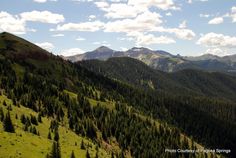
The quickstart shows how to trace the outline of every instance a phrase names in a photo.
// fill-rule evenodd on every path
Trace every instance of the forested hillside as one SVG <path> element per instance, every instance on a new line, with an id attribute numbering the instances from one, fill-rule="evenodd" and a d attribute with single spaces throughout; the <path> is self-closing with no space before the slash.
<path id="1" fill-rule="evenodd" d="M 236 96 L 236 76 L 227 75 L 222 73 L 214 72 L 211 73 L 198 70 L 193 70 L 189 69 L 176 72 L 172 73 L 168 73 L 156 70 L 151 68 L 142 62 L 138 60 L 126 57 L 119 57 L 117 58 L 111 58 L 106 61 L 94 60 L 87 60 L 78 62 L 79 65 L 97 73 L 102 74 L 111 78 L 117 79 L 131 84 L 143 88 L 147 88 L 151 89 L 167 91 L 175 94 L 181 91 L 182 94 L 189 94 L 196 95 L 213 97 L 222 98 L 226 98 L 230 100 L 235 100 Z"/>
<path id="2" fill-rule="evenodd" d="M 231 101 L 221 102 L 200 98 L 170 94 L 164 91 L 158 91 L 147 88 L 137 87 L 129 83 L 97 74 L 78 64 L 71 63 L 51 54 L 32 44 L 22 39 L 7 33 L 1 33 L 0 38 L 0 116 L 1 120 L 0 133 L 0 153 L 6 157 L 32 157 L 32 155 L 39 157 L 132 157 L 152 158 L 159 157 L 214 157 L 215 153 L 173 153 L 165 152 L 165 149 L 199 149 L 203 148 L 224 149 L 231 149 L 230 153 L 217 156 L 235 157 L 236 128 L 235 127 L 235 111 L 229 114 L 227 110 L 221 114 L 216 107 L 212 109 L 212 105 L 217 105 L 221 108 L 225 103 L 234 109 L 234 105 Z M 33 145 L 32 150 L 28 150 L 22 144 L 29 144 Z M 176 84 L 177 89 L 187 89 L 180 84 Z M 200 103 L 203 106 L 199 109 L 195 107 Z M 209 110 L 216 110 L 214 113 Z M 206 110 L 206 105 L 210 109 Z"/>

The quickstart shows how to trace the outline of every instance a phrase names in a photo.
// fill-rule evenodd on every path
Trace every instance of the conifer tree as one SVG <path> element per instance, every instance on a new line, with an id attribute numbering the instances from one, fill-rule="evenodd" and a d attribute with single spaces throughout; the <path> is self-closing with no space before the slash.
<path id="1" fill-rule="evenodd" d="M 59 135 L 58 128 L 56 128 L 54 132 L 54 141 L 59 142 Z"/>
<path id="2" fill-rule="evenodd" d="M 4 119 L 4 113 L 2 107 L 0 107 L 0 121 L 3 121 Z"/>
<path id="3" fill-rule="evenodd" d="M 7 106 L 7 104 L 5 100 L 3 102 L 4 107 L 5 106 Z"/>
<path id="4" fill-rule="evenodd" d="M 61 158 L 61 153 L 59 143 L 54 141 L 53 143 L 51 155 L 51 158 Z"/>
<path id="5" fill-rule="evenodd" d="M 4 131 L 14 133 L 15 131 L 14 127 L 12 123 L 11 117 L 10 116 L 10 112 L 8 111 L 5 117 L 3 124 L 4 127 Z"/>
<path id="6" fill-rule="evenodd" d="M 75 158 L 74 150 L 73 152 L 72 150 L 71 157 L 69 158 Z"/>
<path id="7" fill-rule="evenodd" d="M 85 150 L 85 148 L 84 141 L 82 139 L 81 145 L 81 149 Z"/>
<path id="8" fill-rule="evenodd" d="M 51 137 L 51 133 L 49 129 L 48 136 L 47 138 L 51 140 L 52 138 Z"/>
<path id="9" fill-rule="evenodd" d="M 91 158 L 89 153 L 87 149 L 86 154 L 86 158 Z"/>
<path id="10" fill-rule="evenodd" d="M 37 121 L 38 119 L 38 122 L 42 123 L 42 117 L 40 112 L 38 115 Z"/>

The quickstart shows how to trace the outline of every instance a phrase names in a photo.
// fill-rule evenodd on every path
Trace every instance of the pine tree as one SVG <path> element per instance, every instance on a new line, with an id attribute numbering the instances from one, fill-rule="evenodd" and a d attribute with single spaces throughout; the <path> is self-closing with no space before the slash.
<path id="1" fill-rule="evenodd" d="M 4 113 L 2 107 L 0 107 L 0 121 L 3 121 L 4 119 Z"/>
<path id="2" fill-rule="evenodd" d="M 7 104 L 5 100 L 3 102 L 4 107 L 5 106 L 7 106 Z"/>
<path id="3" fill-rule="evenodd" d="M 59 142 L 59 135 L 58 128 L 56 128 L 54 132 L 54 140 L 57 142 Z"/>
<path id="4" fill-rule="evenodd" d="M 50 130 L 49 129 L 48 136 L 47 138 L 51 140 L 52 139 Z"/>
<path id="5" fill-rule="evenodd" d="M 61 158 L 61 153 L 59 143 L 54 141 L 53 143 L 51 155 L 50 157 L 53 158 Z"/>
<path id="6" fill-rule="evenodd" d="M 40 113 L 38 115 L 38 119 L 37 117 L 38 122 L 42 123 L 42 117 Z"/>
<path id="7" fill-rule="evenodd" d="M 5 117 L 3 124 L 4 127 L 4 131 L 8 132 L 15 133 L 15 130 L 11 120 L 10 113 L 9 111 L 8 111 Z"/>
<path id="8" fill-rule="evenodd" d="M 82 139 L 81 145 L 81 149 L 85 150 L 85 148 L 84 141 Z"/>
<path id="9" fill-rule="evenodd" d="M 24 114 L 22 114 L 21 117 L 21 123 L 24 124 L 26 123 L 26 118 Z"/>
<path id="10" fill-rule="evenodd" d="M 75 158 L 74 150 L 73 152 L 72 150 L 71 157 L 69 158 Z"/>
<path id="11" fill-rule="evenodd" d="M 90 155 L 87 149 L 86 154 L 86 158 L 90 158 Z"/>

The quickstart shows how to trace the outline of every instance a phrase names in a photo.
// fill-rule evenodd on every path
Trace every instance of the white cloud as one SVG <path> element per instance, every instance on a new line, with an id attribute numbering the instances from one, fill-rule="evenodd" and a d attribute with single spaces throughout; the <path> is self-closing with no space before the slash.
<path id="1" fill-rule="evenodd" d="M 52 35 L 52 37 L 63 37 L 65 35 L 63 34 L 56 34 Z"/>
<path id="2" fill-rule="evenodd" d="M 51 50 L 55 47 L 54 46 L 52 43 L 46 42 L 42 42 L 44 43 L 35 43 L 35 44 L 44 49 L 48 51 L 53 51 Z"/>
<path id="3" fill-rule="evenodd" d="M 183 28 L 165 28 L 160 26 L 162 22 L 161 16 L 158 14 L 154 12 L 147 11 L 138 15 L 136 18 L 132 19 L 126 19 L 108 22 L 105 26 L 105 32 L 122 32 L 128 34 L 132 33 L 133 32 L 158 32 L 175 34 L 178 38 L 186 40 L 190 40 L 194 38 L 195 37 L 195 33 L 191 30 L 190 29 L 186 29 L 186 22 L 184 21 L 181 26 Z M 153 35 L 148 35 L 150 36 L 145 36 L 146 39 L 149 39 L 149 41 L 160 41 L 165 38 L 154 39 Z M 136 41 L 142 41 L 141 38 L 136 38 Z M 166 43 L 173 42 L 173 41 L 168 39 Z M 143 42 L 138 42 L 141 43 Z"/>
<path id="4" fill-rule="evenodd" d="M 103 28 L 104 27 L 104 23 L 100 21 L 92 21 L 94 22 L 90 22 L 76 23 L 69 23 L 61 25 L 58 25 L 56 29 L 58 31 L 85 31 L 94 32 L 99 30 Z"/>
<path id="5" fill-rule="evenodd" d="M 141 46 L 155 44 L 166 44 L 175 43 L 175 41 L 171 38 L 164 36 L 157 37 L 152 34 L 145 34 L 138 32 L 131 32 L 126 35 L 129 36 L 130 36 L 136 39 L 136 44 L 137 46 Z"/>
<path id="6" fill-rule="evenodd" d="M 179 29 L 175 28 L 173 29 L 169 29 L 170 34 L 171 33 L 174 33 L 178 38 L 186 40 L 192 40 L 195 36 L 195 34 L 192 30 L 188 29 Z"/>
<path id="7" fill-rule="evenodd" d="M 233 6 L 231 9 L 231 14 L 232 22 L 236 22 L 236 6 Z"/>
<path id="8" fill-rule="evenodd" d="M 71 1 L 80 2 L 92 2 L 94 0 L 73 0 Z"/>
<path id="9" fill-rule="evenodd" d="M 71 56 L 79 54 L 82 54 L 86 52 L 79 48 L 71 48 L 69 49 L 63 50 L 61 54 L 60 52 L 60 55 L 67 56 Z"/>
<path id="10" fill-rule="evenodd" d="M 48 1 L 46 0 L 32 0 L 35 2 L 40 3 L 44 3 Z"/>
<path id="11" fill-rule="evenodd" d="M 129 49 L 125 47 L 120 47 L 121 51 L 127 51 Z"/>
<path id="12" fill-rule="evenodd" d="M 229 36 L 221 34 L 217 34 L 212 32 L 210 33 L 208 33 L 202 36 L 197 42 L 197 44 L 199 44 L 209 47 L 225 47 L 229 48 L 236 47 L 236 37 Z"/>
<path id="13" fill-rule="evenodd" d="M 78 37 L 75 39 L 78 41 L 84 41 L 85 39 L 86 38 Z"/>
<path id="14" fill-rule="evenodd" d="M 48 0 L 33 0 L 35 2 L 39 3 L 43 3 L 47 2 Z M 57 0 L 50 0 L 49 1 L 56 2 L 57 2 Z"/>
<path id="15" fill-rule="evenodd" d="M 6 12 L 2 11 L 1 13 L 0 11 L 0 31 L 5 31 L 10 32 L 16 34 L 25 34 L 27 30 L 25 24 L 25 22 L 17 16 L 12 15 Z"/>
<path id="16" fill-rule="evenodd" d="M 105 32 L 123 32 L 127 33 L 131 31 L 150 31 L 154 30 L 156 26 L 160 25 L 162 22 L 161 17 L 159 14 L 154 12 L 147 11 L 139 15 L 134 19 L 128 19 L 120 20 L 109 22 L 105 25 Z"/>
<path id="17" fill-rule="evenodd" d="M 183 22 L 179 24 L 179 28 L 183 29 L 187 27 L 187 21 L 185 19 Z"/>
<path id="18" fill-rule="evenodd" d="M 108 0 L 111 2 L 117 2 L 115 3 L 120 2 L 127 2 L 129 0 Z"/>
<path id="19" fill-rule="evenodd" d="M 220 48 L 210 48 L 206 50 L 204 54 L 211 54 L 219 56 L 223 56 L 230 55 L 227 50 L 224 50 Z"/>
<path id="20" fill-rule="evenodd" d="M 56 24 L 64 21 L 65 20 L 63 15 L 59 14 L 52 13 L 48 11 L 32 11 L 30 12 L 24 12 L 20 14 L 20 15 L 22 19 L 22 20 L 27 21 L 32 21 L 36 22 L 49 23 Z"/>
<path id="21" fill-rule="evenodd" d="M 142 12 L 143 11 L 145 10 L 140 10 L 140 8 L 136 7 L 132 6 L 134 5 L 129 5 L 122 3 L 114 3 L 116 4 L 111 4 L 110 7 L 106 8 L 103 8 L 103 10 L 107 12 L 105 15 L 107 18 L 125 18 L 136 17 L 138 13 Z"/>
<path id="22" fill-rule="evenodd" d="M 195 37 L 195 33 L 191 30 L 189 29 L 173 28 L 169 28 L 157 27 L 155 31 L 160 32 L 164 32 L 174 34 L 180 39 L 187 40 L 191 40 Z"/>
<path id="23" fill-rule="evenodd" d="M 214 18 L 207 23 L 209 24 L 219 24 L 223 23 L 224 19 L 221 17 L 218 17 Z"/>
<path id="24" fill-rule="evenodd" d="M 191 4 L 192 2 L 192 0 L 188 0 L 187 3 Z"/>
<path id="25" fill-rule="evenodd" d="M 89 21 L 91 21 L 97 18 L 96 17 L 95 15 L 90 15 L 89 17 Z"/>
<path id="26" fill-rule="evenodd" d="M 176 5 L 172 0 L 129 0 L 128 3 L 130 5 L 132 5 L 139 8 L 143 8 L 156 7 L 163 10 L 179 10 L 181 9 L 177 6 Z"/>
<path id="27" fill-rule="evenodd" d="M 207 18 L 211 16 L 208 14 L 200 14 L 199 16 L 203 18 Z"/>
<path id="28" fill-rule="evenodd" d="M 172 13 L 171 12 L 167 12 L 166 15 L 167 16 L 172 16 Z"/>
<path id="29" fill-rule="evenodd" d="M 129 0 L 128 2 L 124 1 L 122 1 L 127 3 L 112 3 L 110 4 L 105 1 L 103 1 L 95 2 L 95 5 L 100 9 L 106 12 L 105 17 L 110 18 L 132 18 L 137 16 L 137 15 L 147 11 L 149 8 L 153 7 L 158 8 L 162 10 L 180 10 L 180 8 L 176 6 L 176 4 L 171 0 Z M 119 0 L 115 0 L 117 2 L 122 2 Z"/>
<path id="30" fill-rule="evenodd" d="M 99 2 L 95 2 L 95 4 L 98 8 L 103 9 L 109 7 L 109 4 L 107 2 L 101 1 Z"/>

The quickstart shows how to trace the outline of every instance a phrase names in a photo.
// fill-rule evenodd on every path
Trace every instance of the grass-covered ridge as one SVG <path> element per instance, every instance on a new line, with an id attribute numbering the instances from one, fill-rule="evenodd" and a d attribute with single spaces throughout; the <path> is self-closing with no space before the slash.
<path id="1" fill-rule="evenodd" d="M 11 107 L 10 113 L 16 131 L 13 133 L 4 132 L 2 123 L 0 123 L 0 153 L 1 153 L 0 157 L 19 157 L 30 158 L 34 157 L 41 158 L 45 158 L 47 154 L 51 152 L 53 140 L 48 140 L 48 135 L 50 124 L 53 118 L 42 117 L 42 121 L 36 128 L 39 133 L 39 136 L 23 130 L 24 126 L 21 122 L 20 118 L 22 114 L 23 115 L 28 116 L 32 115 L 37 116 L 38 114 L 32 110 L 28 108 L 21 106 L 20 107 L 12 105 L 12 100 L 3 95 L 0 95 L 0 108 L 2 108 L 5 114 L 7 112 L 7 108 Z M 95 145 L 93 141 L 87 138 L 77 135 L 66 126 L 68 125 L 60 125 L 59 130 L 61 151 L 62 157 L 70 157 L 72 151 L 74 151 L 76 157 L 86 157 L 86 150 L 81 149 L 81 145 L 82 139 L 86 147 L 92 157 L 95 157 L 98 148 L 98 155 L 101 157 L 110 157 L 108 153 L 103 149 Z M 3 104 L 4 100 L 8 106 L 4 106 Z"/>

